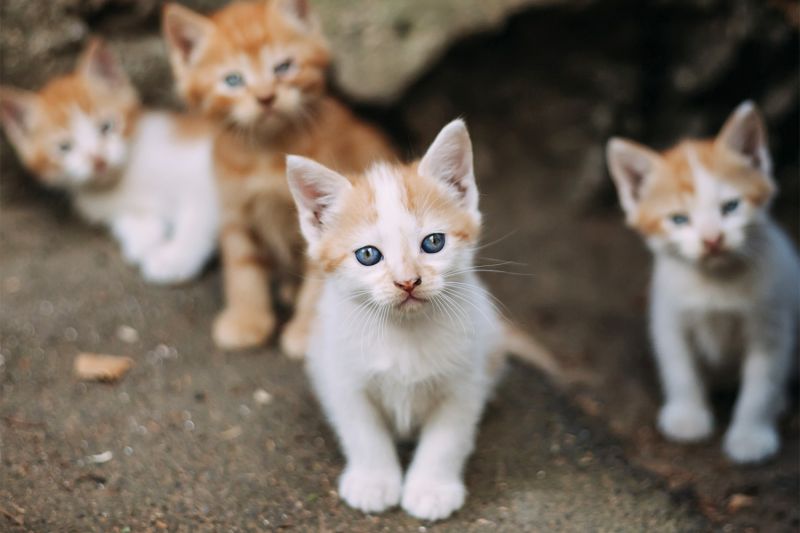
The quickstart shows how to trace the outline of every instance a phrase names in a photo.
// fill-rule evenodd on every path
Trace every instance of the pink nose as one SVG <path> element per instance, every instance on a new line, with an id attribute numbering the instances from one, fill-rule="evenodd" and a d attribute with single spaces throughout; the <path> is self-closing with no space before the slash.
<path id="1" fill-rule="evenodd" d="M 703 243 L 705 250 L 710 253 L 716 252 L 720 251 L 724 242 L 724 236 L 721 234 L 716 237 L 712 239 L 708 239 L 704 238 Z"/>
<path id="2" fill-rule="evenodd" d="M 265 107 L 270 107 L 274 103 L 275 99 L 275 93 L 268 93 L 270 94 L 257 95 L 256 98 L 261 105 Z"/>
<path id="3" fill-rule="evenodd" d="M 107 166 L 107 164 L 105 160 L 101 157 L 94 157 L 93 160 L 93 167 L 95 172 L 102 172 L 106 170 Z"/>
<path id="4" fill-rule="evenodd" d="M 421 278 L 417 278 L 412 280 L 408 280 L 399 282 L 395 281 L 394 284 L 399 288 L 405 291 L 410 294 L 414 291 L 415 288 L 421 284 Z"/>

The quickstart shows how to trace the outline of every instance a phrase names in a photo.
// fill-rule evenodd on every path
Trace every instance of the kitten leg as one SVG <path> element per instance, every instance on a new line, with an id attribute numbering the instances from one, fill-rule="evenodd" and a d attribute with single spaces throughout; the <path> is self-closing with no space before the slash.
<path id="1" fill-rule="evenodd" d="M 315 267 L 307 264 L 304 278 L 298 294 L 293 317 L 287 324 L 281 336 L 281 347 L 283 352 L 290 357 L 296 359 L 301 359 L 305 354 L 309 332 L 316 313 L 316 307 L 323 284 L 322 279 L 322 273 Z"/>
<path id="2" fill-rule="evenodd" d="M 739 394 L 735 407 L 731 425 L 726 433 L 724 441 L 724 449 L 727 455 L 736 462 L 759 462 L 776 453 L 780 446 L 780 439 L 777 427 L 777 419 L 785 405 L 787 384 L 792 357 L 792 327 L 788 320 L 775 320 L 771 322 L 760 320 L 752 329 L 755 334 L 749 345 L 743 362 L 742 377 Z"/>
<path id="3" fill-rule="evenodd" d="M 138 265 L 142 260 L 147 252 L 163 241 L 166 235 L 167 228 L 165 222 L 159 217 L 151 215 L 123 215 L 114 219 L 111 224 L 111 232 L 120 244 L 123 256 L 130 264 Z"/>
<path id="4" fill-rule="evenodd" d="M 381 512 L 399 503 L 402 484 L 402 472 L 393 440 L 382 418 L 363 391 L 346 392 L 337 388 L 328 394 L 321 394 L 324 406 L 340 440 L 346 460 L 346 466 L 339 480 L 338 494 L 349 506 L 367 513 Z"/>
<path id="5" fill-rule="evenodd" d="M 180 205 L 174 222 L 174 230 L 172 238 L 147 253 L 142 263 L 142 272 L 145 279 L 150 282 L 168 284 L 188 281 L 200 272 L 214 251 L 216 244 L 216 233 L 217 219 L 212 208 L 205 206 L 198 206 L 193 203 L 188 205 Z"/>
<path id="6" fill-rule="evenodd" d="M 402 507 L 411 515 L 423 520 L 438 520 L 446 518 L 463 506 L 466 496 L 466 490 L 462 477 L 464 463 L 473 449 L 476 429 L 483 406 L 483 395 L 470 388 L 459 394 L 451 394 L 429 417 L 422 429 L 419 442 L 412 462 L 409 468 L 403 488 Z"/>
<path id="7" fill-rule="evenodd" d="M 665 402 L 658 416 L 658 428 L 667 437 L 678 442 L 690 442 L 704 439 L 712 433 L 714 424 L 713 415 L 707 403 L 704 386 L 688 341 L 687 335 L 678 313 L 655 295 L 651 316 L 651 330 L 655 356 L 665 397 Z"/>
<path id="8" fill-rule="evenodd" d="M 222 229 L 220 243 L 223 265 L 223 279 L 226 301 L 226 307 L 216 318 L 213 329 L 213 338 L 218 347 L 228 350 L 246 349 L 264 343 L 274 329 L 276 320 L 271 305 L 270 289 L 266 264 L 261 259 L 260 250 L 251 237 L 245 226 L 230 224 Z"/>

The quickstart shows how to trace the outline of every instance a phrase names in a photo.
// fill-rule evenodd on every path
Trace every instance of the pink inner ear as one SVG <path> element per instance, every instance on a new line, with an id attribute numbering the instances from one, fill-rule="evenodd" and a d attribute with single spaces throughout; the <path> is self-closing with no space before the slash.
<path id="1" fill-rule="evenodd" d="M 0 114 L 4 120 L 10 121 L 22 128 L 24 128 L 26 124 L 26 117 L 27 113 L 26 106 L 24 105 L 9 99 L 2 99 L 0 102 Z"/>
<path id="2" fill-rule="evenodd" d="M 114 56 L 105 46 L 98 46 L 94 51 L 90 60 L 90 68 L 96 75 L 104 80 L 113 84 L 120 83 L 123 79 L 120 69 Z"/>

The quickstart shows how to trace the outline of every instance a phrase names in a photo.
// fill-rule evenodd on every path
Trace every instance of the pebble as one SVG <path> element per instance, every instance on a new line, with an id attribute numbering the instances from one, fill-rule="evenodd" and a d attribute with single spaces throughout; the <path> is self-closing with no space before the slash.
<path id="1" fill-rule="evenodd" d="M 138 331 L 132 327 L 127 325 L 120 325 L 117 329 L 116 333 L 118 338 L 122 341 L 126 343 L 131 344 L 138 342 L 139 338 Z"/>
<path id="2" fill-rule="evenodd" d="M 253 397 L 254 401 L 259 405 L 265 405 L 270 403 L 273 399 L 272 395 L 263 389 L 259 388 L 254 392 Z"/>
<path id="3" fill-rule="evenodd" d="M 108 450 L 98 454 L 91 455 L 86 458 L 89 463 L 100 464 L 108 462 L 113 459 L 113 453 Z"/>

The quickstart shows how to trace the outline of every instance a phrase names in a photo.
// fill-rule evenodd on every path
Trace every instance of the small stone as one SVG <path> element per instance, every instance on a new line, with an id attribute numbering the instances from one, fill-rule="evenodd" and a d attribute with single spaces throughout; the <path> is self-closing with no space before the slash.
<path id="1" fill-rule="evenodd" d="M 131 344 L 138 342 L 139 338 L 138 331 L 132 327 L 127 325 L 120 325 L 117 329 L 116 336 L 122 341 L 126 343 Z"/>
<path id="2" fill-rule="evenodd" d="M 729 498 L 727 506 L 729 512 L 734 513 L 738 512 L 742 509 L 752 507 L 755 503 L 755 497 L 744 494 L 736 493 L 738 494 L 734 494 Z"/>
<path id="3" fill-rule="evenodd" d="M 100 464 L 108 462 L 113 459 L 113 454 L 110 450 L 98 454 L 87 456 L 87 462 L 95 464 Z"/>
<path id="4" fill-rule="evenodd" d="M 259 388 L 254 392 L 253 397 L 254 401 L 259 405 L 265 405 L 270 403 L 273 399 L 272 395 L 265 390 Z"/>

